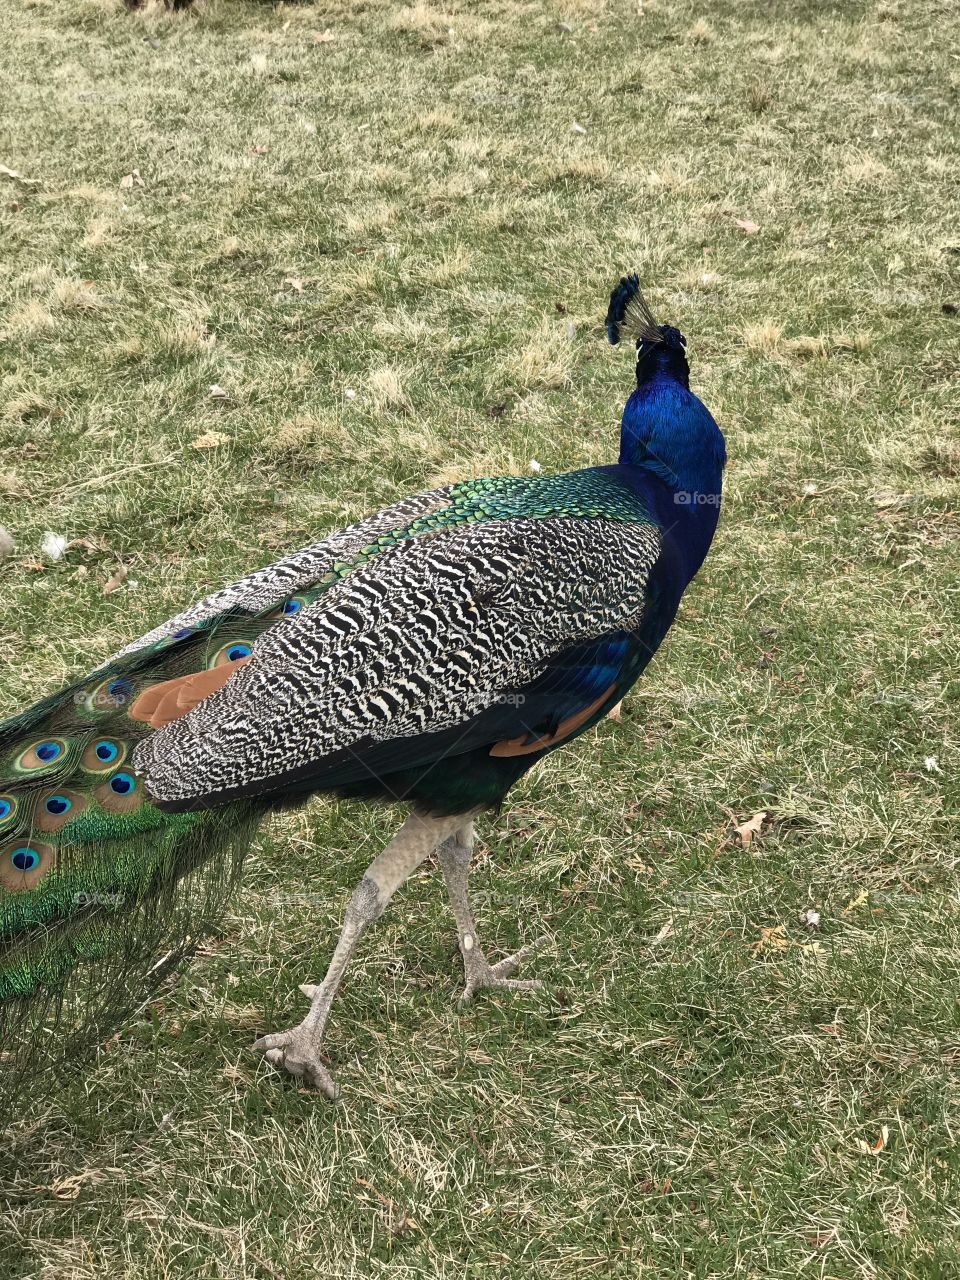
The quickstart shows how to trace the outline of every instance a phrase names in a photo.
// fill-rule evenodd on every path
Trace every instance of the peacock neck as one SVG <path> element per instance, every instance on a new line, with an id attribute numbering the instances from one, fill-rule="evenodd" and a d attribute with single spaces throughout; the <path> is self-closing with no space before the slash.
<path id="1" fill-rule="evenodd" d="M 702 495 L 691 499 L 691 504 L 714 505 L 719 503 L 723 467 L 726 459 L 723 437 L 706 407 L 669 368 L 661 367 L 652 370 L 631 395 L 623 412 L 619 461 L 621 466 L 641 469 L 657 477 L 675 494 Z"/>

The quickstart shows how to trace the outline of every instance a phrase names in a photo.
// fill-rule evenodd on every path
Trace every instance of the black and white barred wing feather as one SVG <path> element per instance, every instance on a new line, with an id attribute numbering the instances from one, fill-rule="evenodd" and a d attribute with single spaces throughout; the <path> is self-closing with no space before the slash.
<path id="1" fill-rule="evenodd" d="M 283 621 L 259 637 L 248 663 L 185 717 L 169 723 L 139 745 L 135 764 L 157 802 L 167 809 L 205 808 L 245 796 L 346 786 L 372 775 L 388 775 L 444 754 L 463 752 L 530 729 L 523 698 L 506 696 L 538 685 L 551 673 L 554 700 L 583 680 L 582 662 L 565 663 L 565 654 L 586 652 L 609 636 L 633 632 L 644 616 L 648 575 L 659 553 L 660 533 L 654 525 L 565 518 L 513 519 L 454 526 L 403 541 L 355 569 L 295 617 Z"/>

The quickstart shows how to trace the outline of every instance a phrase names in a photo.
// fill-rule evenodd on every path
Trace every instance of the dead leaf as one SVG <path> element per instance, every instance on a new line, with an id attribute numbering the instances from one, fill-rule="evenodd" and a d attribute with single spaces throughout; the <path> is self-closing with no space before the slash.
<path id="1" fill-rule="evenodd" d="M 622 718 L 623 699 L 608 712 L 607 718 L 616 722 L 620 722 Z"/>
<path id="2" fill-rule="evenodd" d="M 252 148 L 252 153 L 260 155 L 269 153 L 269 147 L 264 144 L 258 144 Z"/>
<path id="3" fill-rule="evenodd" d="M 128 575 L 129 570 L 126 565 L 120 564 L 117 569 L 104 584 L 102 590 L 104 595 L 111 594 L 120 588 Z"/>
<path id="4" fill-rule="evenodd" d="M 197 449 L 211 449 L 216 448 L 228 442 L 230 437 L 222 433 L 214 431 L 208 431 L 199 436 L 191 442 L 191 447 Z"/>
<path id="5" fill-rule="evenodd" d="M 865 890 L 861 890 L 851 898 L 843 909 L 842 913 L 845 917 L 857 908 L 865 904 L 869 898 L 869 891 Z"/>
<path id="6" fill-rule="evenodd" d="M 889 1127 L 884 1124 L 881 1128 L 880 1134 L 876 1142 L 871 1144 L 863 1140 L 858 1140 L 857 1145 L 859 1150 L 865 1154 L 875 1155 L 884 1150 L 889 1141 Z"/>
<path id="7" fill-rule="evenodd" d="M 2 526 L 0 526 L 0 558 L 11 555 L 15 549 L 15 544 L 14 540 L 7 530 Z"/>
<path id="8" fill-rule="evenodd" d="M 284 283 L 290 286 L 295 291 L 299 293 L 303 292 L 305 285 L 303 280 L 298 277 L 289 277 L 284 280 Z"/>
<path id="9" fill-rule="evenodd" d="M 751 947 L 751 957 L 756 958 L 767 951 L 782 952 L 792 950 L 798 950 L 808 955 L 816 957 L 823 953 L 824 948 L 820 942 L 800 942 L 788 937 L 786 933 L 786 926 L 781 924 L 773 927 L 761 927 L 759 939 Z"/>
<path id="10" fill-rule="evenodd" d="M 321 32 L 314 32 L 312 38 L 314 44 L 327 44 L 335 42 L 338 38 L 329 28 Z"/>
<path id="11" fill-rule="evenodd" d="M 760 229 L 760 225 L 750 219 L 735 219 L 736 225 L 745 231 L 748 235 L 752 235 L 758 233 Z"/>
<path id="12" fill-rule="evenodd" d="M 755 814 L 748 820 L 741 824 L 735 824 L 734 830 L 739 839 L 743 849 L 749 850 L 753 842 L 754 837 L 761 834 L 765 822 L 770 816 L 768 811 L 762 811 Z"/>
<path id="13" fill-rule="evenodd" d="M 225 400 L 229 398 L 228 394 L 224 388 L 218 384 L 210 384 L 209 389 L 209 393 L 212 399 Z"/>
<path id="14" fill-rule="evenodd" d="M 119 185 L 121 189 L 130 189 L 136 186 L 144 187 L 144 183 L 141 177 L 139 170 L 135 168 L 132 172 L 121 178 Z"/>
<path id="15" fill-rule="evenodd" d="M 751 946 L 751 955 L 756 957 L 768 950 L 775 950 L 780 951 L 789 949 L 791 942 L 785 935 L 785 926 L 783 924 L 773 927 L 760 927 L 760 938 Z"/>

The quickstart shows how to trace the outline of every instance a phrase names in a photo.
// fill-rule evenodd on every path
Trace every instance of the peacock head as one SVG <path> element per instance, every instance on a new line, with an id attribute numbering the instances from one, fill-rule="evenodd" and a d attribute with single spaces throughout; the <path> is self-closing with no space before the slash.
<path id="1" fill-rule="evenodd" d="M 609 342 L 616 345 L 624 334 L 635 340 L 637 349 L 636 373 L 638 387 L 658 373 L 665 373 L 673 377 L 685 387 L 689 386 L 689 368 L 686 352 L 686 340 L 681 332 L 673 326 L 657 324 L 640 290 L 638 277 L 635 273 L 621 279 L 612 292 L 606 320 L 606 330 Z"/>

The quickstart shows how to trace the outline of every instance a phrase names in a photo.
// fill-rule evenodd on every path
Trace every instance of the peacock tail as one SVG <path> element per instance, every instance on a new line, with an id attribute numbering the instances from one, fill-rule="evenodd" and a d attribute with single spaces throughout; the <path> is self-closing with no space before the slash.
<path id="1" fill-rule="evenodd" d="M 165 972 L 215 922 L 262 816 L 262 807 L 242 800 L 219 813 L 166 814 L 153 803 L 132 760 L 138 744 L 155 729 L 143 716 L 143 700 L 153 689 L 188 686 L 192 676 L 220 682 L 225 667 L 249 655 L 253 642 L 276 617 L 223 618 L 120 658 L 0 726 L 0 1115 L 22 1100 L 25 1082 L 74 1058 L 84 1045 L 116 1029 L 116 1022 L 145 1000 Z"/>

